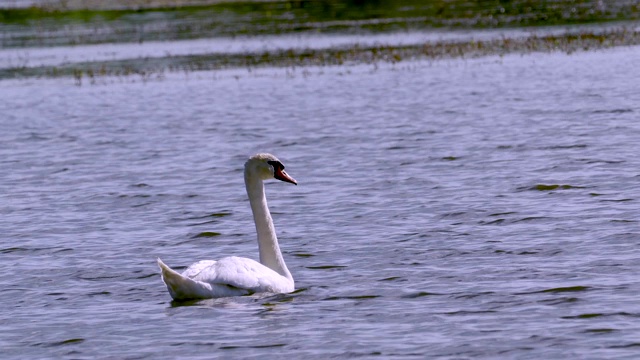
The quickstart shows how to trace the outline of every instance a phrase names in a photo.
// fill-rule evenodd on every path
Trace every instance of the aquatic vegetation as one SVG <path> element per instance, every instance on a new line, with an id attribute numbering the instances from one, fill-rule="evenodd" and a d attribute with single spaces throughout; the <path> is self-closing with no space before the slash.
<path id="1" fill-rule="evenodd" d="M 221 233 L 215 232 L 205 231 L 193 236 L 193 238 L 208 237 L 213 237 L 221 235 Z"/>
<path id="2" fill-rule="evenodd" d="M 636 1 L 597 2 L 586 0 L 531 1 L 527 0 L 505 1 L 483 1 L 445 0 L 424 2 L 418 0 L 338 1 L 249 1 L 245 2 L 193 1 L 147 1 L 111 2 L 82 0 L 72 1 L 44 1 L 43 5 L 26 8 L 0 8 L 0 28 L 6 34 L 0 39 L 2 47 L 48 46 L 125 42 L 162 41 L 227 36 L 302 33 L 328 33 L 381 32 L 441 28 L 458 29 L 462 28 L 481 29 L 501 27 L 568 25 L 612 21 L 635 20 L 640 19 L 640 6 Z"/>
<path id="3" fill-rule="evenodd" d="M 550 185 L 542 184 L 538 184 L 531 188 L 531 190 L 544 191 L 560 190 L 577 189 L 583 189 L 584 187 L 568 185 L 564 184 L 565 185 L 554 184 Z"/>
<path id="4" fill-rule="evenodd" d="M 293 49 L 252 53 L 187 55 L 155 58 L 132 59 L 76 63 L 54 66 L 0 68 L 0 79 L 32 77 L 73 77 L 79 86 L 83 81 L 94 83 L 98 77 L 139 75 L 145 81 L 168 72 L 185 72 L 234 68 L 253 68 L 267 66 L 293 68 L 308 66 L 331 66 L 360 63 L 371 64 L 382 62 L 398 63 L 405 60 L 420 59 L 472 58 L 490 55 L 504 55 L 513 53 L 550 52 L 558 51 L 568 53 L 619 46 L 640 44 L 640 31 L 622 27 L 603 32 L 586 31 L 578 34 L 571 33 L 556 35 L 531 36 L 522 38 L 504 38 L 482 41 L 438 41 L 415 45 L 395 46 L 391 45 L 355 46 L 325 49 Z"/>
<path id="5" fill-rule="evenodd" d="M 166 1 L 162 0 L 138 0 L 126 2 L 103 2 L 95 0 L 42 0 L 41 5 L 24 8 L 0 8 L 0 44 L 5 49 L 22 49 L 42 47 L 115 43 L 140 43 L 152 41 L 170 41 L 203 38 L 234 38 L 238 36 L 333 33 L 340 34 L 370 34 L 408 31 L 431 31 L 435 29 L 483 29 L 544 26 L 546 30 L 524 36 L 504 36 L 492 39 L 442 40 L 410 45 L 388 44 L 335 46 L 320 49 L 302 48 L 250 51 L 243 53 L 213 53 L 164 56 L 65 63 L 61 65 L 29 65 L 28 56 L 12 66 L 0 68 L 0 79 L 31 77 L 72 77 L 77 84 L 92 83 L 104 76 L 138 76 L 144 81 L 157 78 L 168 72 L 185 72 L 231 68 L 279 67 L 330 66 L 361 63 L 374 65 L 380 62 L 395 63 L 413 59 L 470 58 L 489 55 L 559 51 L 567 53 L 626 45 L 640 45 L 640 33 L 633 23 L 601 28 L 582 28 L 553 33 L 548 31 L 550 25 L 569 25 L 640 19 L 640 5 L 633 1 L 599 2 L 580 0 L 530 1 L 526 0 L 469 2 L 460 0 L 423 2 L 415 0 L 344 1 L 290 1 L 224 2 L 205 0 Z"/>

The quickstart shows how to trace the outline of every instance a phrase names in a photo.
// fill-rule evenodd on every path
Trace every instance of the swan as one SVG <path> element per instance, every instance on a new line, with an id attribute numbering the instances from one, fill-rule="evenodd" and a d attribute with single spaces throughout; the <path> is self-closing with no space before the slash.
<path id="1" fill-rule="evenodd" d="M 294 280 L 286 265 L 279 247 L 272 219 L 265 196 L 263 180 L 275 179 L 297 185 L 296 181 L 284 171 L 285 167 L 273 154 L 260 153 L 249 158 L 244 165 L 244 177 L 246 189 L 253 215 L 257 234 L 260 262 L 248 258 L 232 256 L 223 258 L 219 260 L 201 260 L 191 265 L 181 274 L 175 271 L 165 264 L 158 257 L 157 261 L 161 271 L 161 276 L 173 300 L 202 299 L 245 295 L 259 292 L 286 293 L 294 291 Z"/>

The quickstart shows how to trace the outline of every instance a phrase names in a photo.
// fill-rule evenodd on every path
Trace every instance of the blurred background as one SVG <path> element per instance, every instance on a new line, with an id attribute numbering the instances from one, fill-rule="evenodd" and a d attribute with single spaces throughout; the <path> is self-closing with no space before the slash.
<path id="1" fill-rule="evenodd" d="M 0 78 L 71 75 L 80 76 L 103 74 L 159 73 L 167 71 L 206 70 L 229 67 L 323 65 L 351 62 L 399 61 L 416 57 L 472 56 L 482 53 L 524 52 L 552 48 L 570 51 L 577 49 L 637 43 L 637 32 L 633 24 L 640 14 L 640 6 L 637 1 L 574 0 L 516 1 L 492 0 L 470 1 L 462 0 L 422 1 L 410 0 L 306 1 L 114 0 L 5 0 L 0 3 Z M 478 41 L 512 39 L 509 44 L 497 41 L 477 46 Z M 75 46 L 72 50 L 46 50 L 46 48 Z M 531 33 L 552 38 L 531 40 Z M 86 45 L 111 44 L 100 50 Z"/>

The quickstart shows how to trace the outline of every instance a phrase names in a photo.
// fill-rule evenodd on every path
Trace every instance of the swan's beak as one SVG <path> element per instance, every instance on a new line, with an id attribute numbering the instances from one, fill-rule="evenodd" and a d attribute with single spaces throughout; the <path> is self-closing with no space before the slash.
<path id="1" fill-rule="evenodd" d="M 284 170 L 280 169 L 275 169 L 274 174 L 274 178 L 282 181 L 291 183 L 295 185 L 297 185 L 297 181 L 287 174 Z"/>

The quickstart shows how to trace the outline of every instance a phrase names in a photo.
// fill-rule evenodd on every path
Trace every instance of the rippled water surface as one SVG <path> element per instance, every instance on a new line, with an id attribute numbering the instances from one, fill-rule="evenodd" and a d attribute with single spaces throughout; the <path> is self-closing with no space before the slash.
<path id="1" fill-rule="evenodd" d="M 4 358 L 162 358 L 299 357 L 312 358 L 374 356 L 405 358 L 636 358 L 640 344 L 640 279 L 639 227 L 640 133 L 637 76 L 640 48 L 622 48 L 599 52 L 513 56 L 390 65 L 277 70 L 201 72 L 144 82 L 116 78 L 76 87 L 71 79 L 0 81 L 0 302 L 0 345 Z M 155 265 L 156 256 L 179 269 L 199 259 L 236 255 L 257 258 L 254 228 L 243 184 L 242 167 L 246 157 L 261 150 L 277 154 L 300 184 L 269 183 L 266 191 L 287 263 L 296 280 L 297 292 L 286 295 L 264 295 L 172 304 Z"/>

